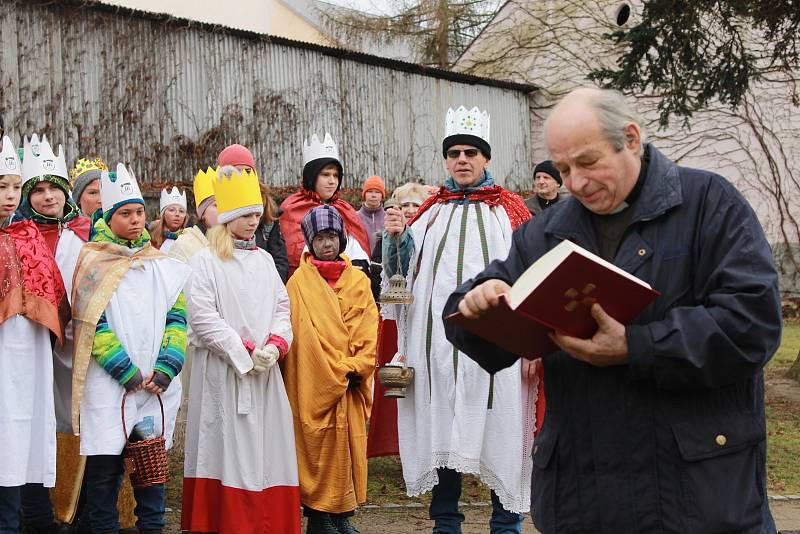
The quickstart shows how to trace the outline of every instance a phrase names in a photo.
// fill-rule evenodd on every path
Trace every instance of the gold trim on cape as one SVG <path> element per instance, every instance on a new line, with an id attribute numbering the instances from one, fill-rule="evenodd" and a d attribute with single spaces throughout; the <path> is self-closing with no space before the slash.
<path id="1" fill-rule="evenodd" d="M 79 435 L 80 408 L 97 324 L 125 274 L 132 268 L 143 268 L 142 261 L 167 258 L 166 255 L 148 244 L 135 252 L 121 245 L 105 242 L 90 242 L 82 247 L 74 274 L 72 299 L 74 339 L 72 387 L 72 425 L 74 434 Z"/>

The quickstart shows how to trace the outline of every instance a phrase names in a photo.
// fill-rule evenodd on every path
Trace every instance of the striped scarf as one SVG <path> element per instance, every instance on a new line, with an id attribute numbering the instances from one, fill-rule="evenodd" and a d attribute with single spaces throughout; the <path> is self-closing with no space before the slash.
<path id="1" fill-rule="evenodd" d="M 249 239 L 244 240 L 233 237 L 233 245 L 235 249 L 246 250 L 255 250 L 258 248 L 256 244 L 255 234 Z"/>

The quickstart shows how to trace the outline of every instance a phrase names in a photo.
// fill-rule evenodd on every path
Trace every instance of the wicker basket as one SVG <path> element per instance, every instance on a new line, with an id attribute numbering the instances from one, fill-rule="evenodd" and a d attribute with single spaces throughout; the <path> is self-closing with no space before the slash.
<path id="1" fill-rule="evenodd" d="M 122 421 L 126 444 L 123 452 L 131 483 L 134 488 L 142 488 L 164 483 L 169 479 L 169 467 L 164 435 L 165 420 L 163 403 L 161 397 L 157 395 L 161 409 L 162 421 L 161 435 L 151 439 L 133 442 L 129 441 L 125 420 L 125 400 L 128 395 L 127 391 L 122 398 Z"/>

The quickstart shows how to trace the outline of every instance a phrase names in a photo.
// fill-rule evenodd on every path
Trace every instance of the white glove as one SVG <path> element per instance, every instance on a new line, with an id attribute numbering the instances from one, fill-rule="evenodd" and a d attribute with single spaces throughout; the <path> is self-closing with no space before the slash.
<path id="1" fill-rule="evenodd" d="M 274 344 L 269 344 L 260 349 L 255 349 L 252 354 L 252 358 L 254 363 L 254 370 L 259 367 L 263 368 L 262 372 L 266 371 L 274 365 L 278 361 L 280 354 L 279 350 Z"/>
<path id="2" fill-rule="evenodd" d="M 255 351 L 259 349 L 255 349 L 251 355 L 251 359 L 253 360 L 254 367 L 246 374 L 255 375 L 259 375 L 265 372 L 266 368 L 256 360 Z"/>

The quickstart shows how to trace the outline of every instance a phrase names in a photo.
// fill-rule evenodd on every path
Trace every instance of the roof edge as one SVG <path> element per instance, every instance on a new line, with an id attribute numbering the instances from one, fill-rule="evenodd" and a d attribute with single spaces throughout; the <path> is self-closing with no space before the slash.
<path id="1" fill-rule="evenodd" d="M 36 5 L 49 9 L 71 6 L 79 8 L 159 22 L 179 28 L 199 28 L 212 33 L 222 33 L 256 41 L 263 41 L 280 45 L 317 52 L 327 56 L 386 68 L 397 71 L 415 74 L 471 85 L 482 85 L 526 93 L 530 93 L 539 90 L 539 86 L 471 75 L 373 55 L 341 48 L 332 47 L 234 28 L 216 24 L 191 20 L 166 14 L 154 13 L 115 5 L 105 4 L 96 0 L 20 0 L 30 5 Z"/>

